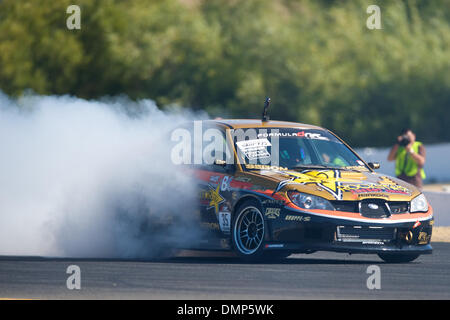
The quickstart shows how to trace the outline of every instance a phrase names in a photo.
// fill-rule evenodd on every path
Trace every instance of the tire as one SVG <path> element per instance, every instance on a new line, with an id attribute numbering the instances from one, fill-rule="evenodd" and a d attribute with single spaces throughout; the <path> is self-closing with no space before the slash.
<path id="1" fill-rule="evenodd" d="M 256 200 L 248 200 L 238 207 L 232 219 L 232 243 L 234 251 L 238 254 L 239 257 L 247 261 L 252 262 L 261 261 L 263 258 L 264 242 L 265 235 L 267 230 L 267 226 L 262 213 L 261 207 Z"/>
<path id="2" fill-rule="evenodd" d="M 383 260 L 388 263 L 406 263 L 411 262 L 418 258 L 421 254 L 389 254 L 387 253 L 385 254 L 382 253 L 377 255 Z"/>

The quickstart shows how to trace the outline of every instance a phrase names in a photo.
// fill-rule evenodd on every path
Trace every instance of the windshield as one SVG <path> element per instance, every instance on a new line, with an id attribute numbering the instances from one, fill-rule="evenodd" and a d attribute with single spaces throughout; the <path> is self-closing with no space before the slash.
<path id="1" fill-rule="evenodd" d="M 345 169 L 368 170 L 363 161 L 336 137 L 330 133 L 324 130 L 304 130 L 292 128 L 274 128 L 272 129 L 260 129 L 255 136 L 239 140 L 235 139 L 236 150 L 239 156 L 248 169 L 269 165 L 279 167 L 286 169 L 299 169 L 322 168 Z"/>

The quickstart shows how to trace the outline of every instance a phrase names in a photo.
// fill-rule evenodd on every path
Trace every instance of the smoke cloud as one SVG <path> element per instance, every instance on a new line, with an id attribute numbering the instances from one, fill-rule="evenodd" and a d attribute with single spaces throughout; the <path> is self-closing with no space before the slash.
<path id="1" fill-rule="evenodd" d="M 167 246 L 185 245 L 197 240 L 200 235 L 192 221 L 195 193 L 194 183 L 180 167 L 173 166 L 170 160 L 170 129 L 176 125 L 190 119 L 192 115 L 175 111 L 163 113 L 151 100 L 131 101 L 124 97 L 98 101 L 89 101 L 68 96 L 38 96 L 30 94 L 16 100 L 8 97 L 0 92 L 0 255 L 30 255 L 72 257 L 102 257 L 141 258 L 152 257 Z"/>

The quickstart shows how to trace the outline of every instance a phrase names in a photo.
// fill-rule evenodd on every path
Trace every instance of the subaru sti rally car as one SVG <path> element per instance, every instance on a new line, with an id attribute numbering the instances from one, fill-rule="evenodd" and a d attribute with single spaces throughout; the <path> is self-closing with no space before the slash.
<path id="1" fill-rule="evenodd" d="M 209 164 L 195 164 L 191 167 L 200 187 L 198 215 L 202 228 L 209 230 L 209 238 L 201 244 L 204 249 L 232 249 L 241 257 L 248 260 L 285 257 L 293 253 L 311 253 L 317 251 L 331 251 L 349 253 L 377 254 L 382 259 L 388 262 L 410 262 L 422 254 L 432 253 L 430 242 L 433 222 L 433 210 L 422 193 L 415 187 L 400 180 L 374 171 L 379 168 L 378 164 L 365 162 L 344 142 L 333 133 L 321 127 L 297 123 L 262 120 L 210 120 L 200 122 L 203 130 L 213 129 L 220 133 L 224 143 L 223 153 L 213 152 L 214 161 Z"/>

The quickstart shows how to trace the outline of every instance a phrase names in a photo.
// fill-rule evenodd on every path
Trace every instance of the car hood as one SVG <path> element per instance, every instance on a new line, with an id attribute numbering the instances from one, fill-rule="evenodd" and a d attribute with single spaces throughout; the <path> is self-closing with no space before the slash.
<path id="1" fill-rule="evenodd" d="M 395 178 L 369 171 L 341 170 L 317 170 L 291 171 L 261 170 L 257 173 L 262 176 L 270 178 L 277 183 L 275 192 L 286 192 L 292 190 L 316 195 L 331 200 L 360 200 L 368 198 L 382 198 L 391 201 L 409 201 L 421 193 L 416 187 Z"/>

